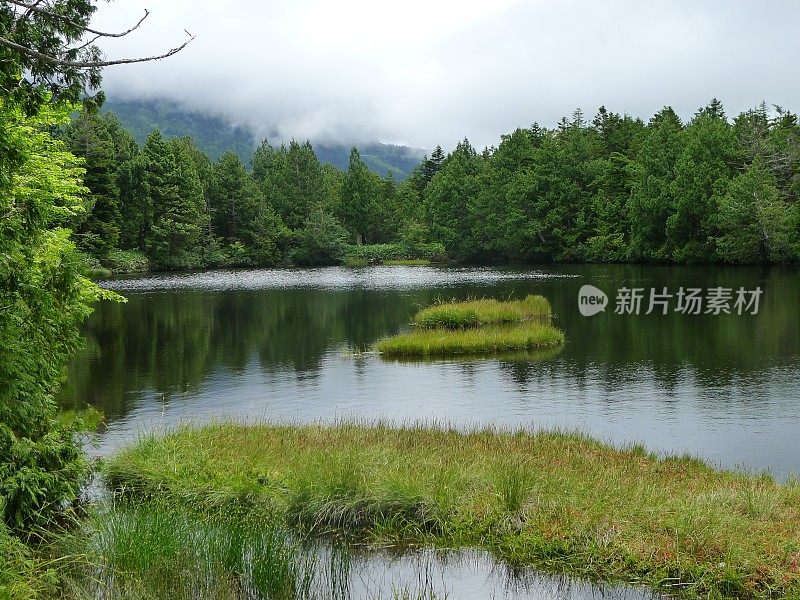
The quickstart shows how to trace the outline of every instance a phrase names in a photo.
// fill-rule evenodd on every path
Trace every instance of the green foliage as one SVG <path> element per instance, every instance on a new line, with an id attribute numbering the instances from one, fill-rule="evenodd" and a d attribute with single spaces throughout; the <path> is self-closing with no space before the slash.
<path id="1" fill-rule="evenodd" d="M 213 166 L 209 178 L 207 194 L 213 229 L 218 236 L 228 243 L 245 240 L 247 228 L 252 225 L 259 201 L 259 192 L 255 183 L 235 154 L 227 151 Z"/>
<path id="2" fill-rule="evenodd" d="M 1 172 L 12 176 L 0 178 L 0 213 L 4 215 L 0 238 L 0 418 L 0 517 L 12 530 L 23 531 L 49 521 L 52 515 L 75 497 L 84 472 L 85 459 L 71 432 L 58 425 L 53 395 L 62 381 L 65 365 L 80 344 L 78 328 L 97 299 L 115 296 L 103 291 L 81 275 L 82 260 L 64 227 L 84 211 L 82 173 L 78 160 L 66 151 L 63 143 L 53 139 L 47 130 L 67 119 L 67 110 L 54 111 L 43 105 L 36 117 L 24 117 L 22 111 L 0 101 L 0 161 L 5 163 Z"/>
<path id="3" fill-rule="evenodd" d="M 401 243 L 363 245 L 347 245 L 347 258 L 362 261 L 366 264 L 381 264 L 387 261 L 423 259 L 433 262 L 442 262 L 446 261 L 443 245 L 436 243 L 405 244 Z"/>
<path id="4" fill-rule="evenodd" d="M 0 522 L 0 600 L 35 600 L 44 592 L 53 592 L 50 574 L 46 578 L 40 571 L 39 566 L 33 558 L 31 551 L 8 531 L 4 523 Z"/>
<path id="5" fill-rule="evenodd" d="M 684 125 L 672 109 L 666 106 L 647 122 L 601 108 L 589 123 L 579 109 L 551 131 L 536 124 L 503 136 L 498 146 L 479 153 L 465 139 L 447 156 L 439 146 L 400 183 L 391 169 L 383 179 L 371 172 L 358 150 L 353 147 L 345 173 L 321 161 L 309 142 L 275 146 L 264 141 L 252 155 L 252 175 L 234 153 L 226 152 L 214 164 L 186 138 L 167 143 L 154 133 L 141 152 L 113 118 L 82 117 L 71 129 L 76 140 L 91 139 L 92 152 L 84 152 L 91 177 L 86 181 L 96 192 L 78 223 L 83 247 L 107 264 L 119 230 L 119 247 L 146 252 L 156 269 L 235 265 L 268 266 L 288 264 L 382 263 L 387 260 L 444 260 L 483 262 L 587 261 L 608 262 L 797 262 L 800 250 L 795 234 L 800 218 L 800 128 L 795 115 L 776 106 L 772 118 L 764 105 L 728 121 L 720 102 L 715 99 Z M 342 256 L 332 224 L 339 221 L 356 247 Z M 324 242 L 315 241 L 307 225 L 315 220 L 326 224 Z M 741 202 L 741 195 L 757 184 L 763 191 L 757 202 Z M 115 216 L 114 183 L 119 191 L 119 214 Z"/>
<path id="6" fill-rule="evenodd" d="M 152 150 L 164 152 L 163 162 L 152 170 L 155 174 L 162 168 L 159 193 L 151 193 L 153 212 L 153 224 L 150 234 L 148 247 L 150 258 L 154 265 L 161 268 L 191 268 L 200 266 L 200 248 L 201 236 L 205 228 L 204 219 L 205 215 L 203 189 L 192 157 L 185 145 L 180 143 L 160 144 L 154 140 Z"/>
<path id="7" fill-rule="evenodd" d="M 716 240 L 718 254 L 726 261 L 737 263 L 785 262 L 797 255 L 800 232 L 798 228 L 797 212 L 791 210 L 777 188 L 775 176 L 765 167 L 762 159 L 757 156 L 747 171 L 735 177 L 718 200 L 717 226 L 720 234 Z"/>
<path id="8" fill-rule="evenodd" d="M 447 253 L 456 258 L 468 258 L 476 253 L 473 242 L 476 224 L 471 217 L 474 213 L 473 204 L 477 199 L 480 189 L 479 175 L 482 169 L 482 159 L 465 139 L 443 162 L 441 168 L 433 178 L 425 191 L 425 209 L 432 236 L 443 244 Z"/>
<path id="9" fill-rule="evenodd" d="M 715 210 L 714 193 L 725 187 L 731 175 L 734 156 L 734 135 L 731 127 L 724 119 L 716 115 L 718 111 L 713 107 L 710 114 L 703 112 L 688 125 L 683 134 L 683 149 L 675 165 L 675 198 L 674 211 L 668 218 L 666 224 L 667 241 L 677 262 L 697 262 L 711 258 L 713 227 Z"/>
<path id="10" fill-rule="evenodd" d="M 117 183 L 116 151 L 113 139 L 105 121 L 96 115 L 84 112 L 67 127 L 65 134 L 68 149 L 75 155 L 84 159 L 85 171 L 83 182 L 90 192 L 87 196 L 88 204 L 83 218 L 73 226 L 78 244 L 81 249 L 102 260 L 118 245 L 120 229 L 119 189 Z"/>
<path id="11" fill-rule="evenodd" d="M 110 253 L 106 260 L 108 267 L 115 273 L 136 273 L 147 272 L 150 268 L 150 264 L 148 258 L 144 253 L 134 250 L 115 250 Z"/>
<path id="12" fill-rule="evenodd" d="M 329 196 L 330 190 L 326 189 L 322 168 L 309 142 L 301 144 L 293 140 L 288 147 L 272 148 L 266 139 L 253 154 L 253 177 L 268 198 L 274 211 L 288 228 L 294 230 L 301 229 L 314 206 L 331 202 Z"/>
<path id="13" fill-rule="evenodd" d="M 103 99 L 102 93 L 99 98 L 87 97 L 86 91 L 99 88 L 101 77 L 99 68 L 95 66 L 81 66 L 81 62 L 99 60 L 102 55 L 100 49 L 93 43 L 96 38 L 83 43 L 74 43 L 84 38 L 92 16 L 97 8 L 93 0 L 56 0 L 48 4 L 46 10 L 19 10 L 20 3 L 3 2 L 0 6 L 0 31 L 5 39 L 26 49 L 22 51 L 12 48 L 5 44 L 0 45 L 0 99 L 21 108 L 27 115 L 34 115 L 52 100 L 58 101 L 77 102 L 83 99 L 88 107 Z M 43 59 L 41 55 L 61 58 L 73 64 Z"/>
<path id="14" fill-rule="evenodd" d="M 385 207 L 381 200 L 381 191 L 380 180 L 361 160 L 358 150 L 354 147 L 351 152 L 349 166 L 342 181 L 341 196 L 339 214 L 342 224 L 350 231 L 357 244 L 379 242 L 381 235 L 381 227 L 385 213 Z"/>
<path id="15" fill-rule="evenodd" d="M 324 265 L 339 264 L 344 260 L 347 248 L 346 243 L 348 236 L 347 232 L 333 215 L 328 214 L 320 207 L 315 207 L 311 212 L 302 229 L 294 234 L 295 247 L 291 257 L 294 262 L 301 265 Z"/>

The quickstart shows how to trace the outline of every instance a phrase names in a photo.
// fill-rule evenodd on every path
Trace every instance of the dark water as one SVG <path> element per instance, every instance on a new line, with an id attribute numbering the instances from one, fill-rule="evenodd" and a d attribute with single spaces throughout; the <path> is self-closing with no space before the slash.
<path id="1" fill-rule="evenodd" d="M 797 270 L 780 269 L 635 267 L 629 266 L 551 266 L 530 270 L 396 267 L 278 271 L 231 271 L 112 280 L 103 284 L 126 295 L 127 304 L 103 303 L 86 325 L 87 349 L 72 367 L 62 403 L 77 406 L 86 401 L 102 409 L 111 422 L 95 451 L 107 453 L 146 431 L 219 418 L 302 421 L 350 418 L 404 422 L 420 420 L 464 426 L 554 427 L 583 431 L 617 444 L 640 442 L 661 453 L 691 453 L 723 467 L 769 471 L 782 478 L 800 471 L 800 340 L 800 280 Z M 367 351 L 378 338 L 404 329 L 417 308 L 440 298 L 521 297 L 531 292 L 546 295 L 553 304 L 556 323 L 569 338 L 563 349 L 545 354 L 422 362 L 389 362 Z M 430 589 L 442 597 L 570 599 L 651 597 L 639 590 L 591 585 L 537 575 L 506 577 L 501 566 L 484 557 L 444 561 L 425 553 L 398 559 L 373 554 L 365 558 L 351 597 L 367 597 L 375 585 L 388 594 L 398 585 Z M 650 288 L 725 287 L 763 290 L 758 315 L 613 314 L 616 290 L 622 286 Z M 578 311 L 578 289 L 587 282 L 607 291 L 611 304 L 606 311 L 588 318 Z"/>
<path id="2" fill-rule="evenodd" d="M 788 269 L 638 267 L 634 266 L 551 266 L 533 270 L 390 267 L 280 271 L 232 271 L 122 279 L 104 283 L 129 298 L 126 304 L 103 303 L 89 321 L 87 350 L 73 366 L 63 402 L 70 404 L 87 401 L 101 408 L 112 422 L 99 445 L 104 453 L 152 428 L 222 417 L 299 421 L 353 418 L 447 423 L 578 429 L 618 444 L 641 442 L 657 452 L 695 454 L 723 467 L 768 470 L 781 477 L 800 470 L 800 271 Z M 569 339 L 563 350 L 544 356 L 406 363 L 386 361 L 372 354 L 359 354 L 382 336 L 404 329 L 415 309 L 438 298 L 517 297 L 539 292 L 552 300 L 557 322 Z M 614 314 L 614 295 L 622 286 L 647 288 L 725 287 L 763 290 L 758 315 Z M 587 318 L 578 313 L 577 290 L 587 282 L 607 291 L 611 304 L 605 312 Z"/>

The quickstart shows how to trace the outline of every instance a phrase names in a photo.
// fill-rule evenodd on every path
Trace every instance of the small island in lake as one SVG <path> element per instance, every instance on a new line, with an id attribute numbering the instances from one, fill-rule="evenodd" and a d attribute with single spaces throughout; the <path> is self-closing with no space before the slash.
<path id="1" fill-rule="evenodd" d="M 506 351 L 535 350 L 560 346 L 565 342 L 564 333 L 551 324 L 552 310 L 549 301 L 541 295 L 529 295 L 522 300 L 499 301 L 494 299 L 476 299 L 459 302 L 443 302 L 424 308 L 417 312 L 412 321 L 413 330 L 379 340 L 376 346 L 379 353 L 388 356 L 443 356 L 461 354 L 487 354 Z"/>

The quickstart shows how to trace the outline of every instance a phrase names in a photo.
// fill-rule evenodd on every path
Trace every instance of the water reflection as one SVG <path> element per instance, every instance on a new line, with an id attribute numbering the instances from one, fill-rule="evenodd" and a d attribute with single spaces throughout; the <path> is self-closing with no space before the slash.
<path id="1" fill-rule="evenodd" d="M 127 305 L 102 304 L 87 325 L 88 348 L 75 363 L 61 401 L 68 405 L 87 401 L 102 408 L 112 421 L 99 450 L 104 453 L 149 428 L 224 417 L 301 421 L 347 417 L 404 421 L 420 419 L 466 426 L 491 425 L 579 429 L 620 444 L 640 441 L 656 451 L 693 453 L 724 466 L 769 469 L 781 476 L 800 471 L 799 361 L 800 281 L 793 269 L 611 266 L 556 266 L 530 270 L 397 267 L 287 271 L 232 271 L 124 279 L 106 283 L 128 296 Z M 537 292 L 551 298 L 558 325 L 569 339 L 562 351 L 546 357 L 495 357 L 485 362 L 465 358 L 433 362 L 389 362 L 370 354 L 352 355 L 370 348 L 378 338 L 403 329 L 416 309 L 439 298 L 518 297 Z M 618 287 L 761 287 L 764 291 L 759 315 L 614 315 L 612 309 L 587 319 L 577 311 L 577 291 L 588 282 L 613 295 Z"/>
<path id="2" fill-rule="evenodd" d="M 402 597 L 436 599 L 452 598 L 462 600 L 512 599 L 517 600 L 656 600 L 663 597 L 640 588 L 618 585 L 596 585 L 585 581 L 545 574 L 529 569 L 511 567 L 504 563 L 496 561 L 484 552 L 470 551 L 462 552 L 429 550 L 408 553 L 368 552 L 349 556 L 347 573 L 344 586 L 346 591 L 341 597 L 365 599 Z M 333 589 L 334 585 L 326 586 Z"/>

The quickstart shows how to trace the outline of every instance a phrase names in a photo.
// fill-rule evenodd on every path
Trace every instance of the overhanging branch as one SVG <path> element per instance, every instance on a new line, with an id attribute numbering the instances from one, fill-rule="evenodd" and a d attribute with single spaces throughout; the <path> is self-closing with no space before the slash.
<path id="1" fill-rule="evenodd" d="M 32 58 L 40 59 L 54 66 L 69 67 L 81 69 L 91 69 L 123 64 L 129 64 L 153 61 L 167 58 L 176 54 L 182 50 L 195 39 L 194 35 L 189 34 L 190 38 L 181 45 L 171 49 L 163 54 L 149 57 L 117 59 L 112 60 L 90 61 L 72 61 L 49 55 L 16 43 L 6 38 L 0 36 L 0 46 L 4 46 Z"/>
<path id="2" fill-rule="evenodd" d="M 32 12 L 40 13 L 69 24 L 70 25 L 81 29 L 85 32 L 103 37 L 114 38 L 123 37 L 138 29 L 149 15 L 149 11 L 145 8 L 145 14 L 136 24 L 127 30 L 122 32 L 102 32 L 83 25 L 80 23 L 58 14 L 39 6 L 41 0 L 30 4 L 16 0 L 5 0 L 10 3 L 20 7 L 26 9 L 26 13 L 23 15 L 23 19 Z"/>

